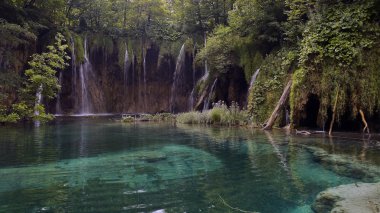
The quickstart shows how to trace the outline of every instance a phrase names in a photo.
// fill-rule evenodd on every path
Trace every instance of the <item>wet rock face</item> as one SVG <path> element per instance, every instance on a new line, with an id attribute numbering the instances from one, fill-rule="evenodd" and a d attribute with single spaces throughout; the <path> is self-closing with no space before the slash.
<path id="1" fill-rule="evenodd" d="M 221 100 L 228 104 L 230 106 L 232 102 L 236 102 L 241 106 L 245 106 L 247 93 L 248 89 L 248 83 L 245 78 L 244 70 L 242 68 L 238 67 L 231 67 L 229 71 L 227 73 L 223 74 L 218 83 L 216 91 L 216 100 L 213 101 L 216 101 Z"/>
<path id="2" fill-rule="evenodd" d="M 375 213 L 380 212 L 380 183 L 358 183 L 354 184 L 344 185 L 328 189 L 318 194 L 316 199 L 311 208 L 317 213 L 337 212 L 352 213 Z"/>
<path id="3" fill-rule="evenodd" d="M 159 56 L 159 47 L 152 45 L 146 49 L 146 70 L 145 75 L 142 62 L 138 62 L 137 56 L 131 56 L 131 62 L 129 66 L 129 71 L 125 82 L 124 69 L 119 63 L 118 55 L 120 50 L 116 47 L 111 55 L 105 55 L 101 49 L 97 49 L 89 53 L 92 66 L 92 71 L 88 78 L 87 85 L 89 96 L 89 100 L 92 106 L 92 113 L 102 113 L 145 112 L 152 113 L 164 111 L 169 111 L 169 104 L 170 92 L 175 65 L 175 57 L 170 55 Z M 63 113 L 78 113 L 80 108 L 78 98 L 80 95 L 80 84 L 74 85 L 73 79 L 78 78 L 79 64 L 74 72 L 68 70 L 63 73 L 63 83 L 61 95 L 62 109 Z M 50 107 L 50 111 L 54 112 L 54 107 Z M 54 106 L 56 104 L 51 102 L 50 106 Z M 69 69 L 73 68 L 72 64 Z"/>
<path id="4" fill-rule="evenodd" d="M 145 45 L 142 51 L 129 52 L 121 49 L 124 49 L 114 40 L 112 52 L 107 51 L 105 47 L 90 47 L 91 43 L 89 40 L 87 49 L 89 61 L 91 65 L 91 69 L 87 70 L 85 79 L 86 83 L 87 95 L 86 97 L 91 107 L 90 113 L 142 113 L 175 112 L 175 113 L 187 111 L 192 108 L 191 103 L 197 99 L 190 101 L 191 94 L 198 81 L 203 75 L 204 70 L 200 67 L 193 66 L 194 56 L 192 51 L 188 49 L 181 56 L 181 70 L 176 71 L 178 55 L 168 54 L 170 53 L 162 54 L 159 46 L 153 43 Z M 62 74 L 62 89 L 60 97 L 62 114 L 74 114 L 81 113 L 81 108 L 83 92 L 83 87 L 81 90 L 81 75 L 80 70 L 82 65 L 78 64 L 73 64 Z M 221 100 L 230 105 L 233 101 L 237 102 L 242 106 L 244 106 L 247 89 L 247 83 L 244 76 L 244 71 L 240 68 L 236 67 L 232 67 L 228 73 L 220 75 L 222 80 L 218 84 L 214 102 Z M 49 106 L 49 111 L 54 113 L 56 108 L 56 103 L 54 100 Z M 120 56 L 125 55 L 126 63 L 120 63 Z M 173 91 L 173 85 L 175 81 L 175 86 Z"/>

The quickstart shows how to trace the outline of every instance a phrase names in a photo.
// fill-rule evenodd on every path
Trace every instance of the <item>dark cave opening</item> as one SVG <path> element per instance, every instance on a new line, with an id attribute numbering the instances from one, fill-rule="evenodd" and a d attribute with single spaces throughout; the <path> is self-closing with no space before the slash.
<path id="1" fill-rule="evenodd" d="M 320 101 L 318 96 L 314 94 L 310 94 L 308 97 L 308 100 L 306 104 L 300 120 L 300 126 L 311 128 L 317 128 L 318 126 L 318 121 L 317 123 L 320 105 Z"/>

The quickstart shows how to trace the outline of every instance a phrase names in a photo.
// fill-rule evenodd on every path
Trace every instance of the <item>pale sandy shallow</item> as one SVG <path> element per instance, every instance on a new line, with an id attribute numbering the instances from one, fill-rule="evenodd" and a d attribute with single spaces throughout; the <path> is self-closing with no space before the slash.
<path id="1" fill-rule="evenodd" d="M 315 212 L 320 213 L 328 212 L 345 213 L 380 213 L 380 182 L 378 183 L 359 183 L 346 185 L 342 185 L 337 187 L 330 188 L 318 194 L 318 195 L 312 207 Z"/>

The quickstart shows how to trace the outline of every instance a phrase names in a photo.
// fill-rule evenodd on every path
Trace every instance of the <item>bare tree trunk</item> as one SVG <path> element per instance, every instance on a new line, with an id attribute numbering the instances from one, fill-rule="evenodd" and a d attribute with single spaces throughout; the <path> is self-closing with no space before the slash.
<path id="1" fill-rule="evenodd" d="M 271 116 L 267 122 L 263 130 L 271 130 L 276 120 L 280 113 L 281 108 L 283 107 L 287 100 L 289 96 L 292 83 L 292 80 L 289 80 L 289 81 L 283 92 L 283 93 L 278 103 Z"/>
<path id="2" fill-rule="evenodd" d="M 365 127 L 363 129 L 363 133 L 367 131 L 368 134 L 370 134 L 370 130 L 369 129 L 368 124 L 365 117 L 364 113 L 360 108 L 359 112 L 361 116 L 362 121 Z"/>
<path id="3" fill-rule="evenodd" d="M 330 124 L 329 135 L 330 137 L 332 134 L 333 126 L 335 121 L 336 113 L 337 104 L 339 96 L 339 90 L 338 88 L 335 101 L 333 111 L 332 119 Z"/>

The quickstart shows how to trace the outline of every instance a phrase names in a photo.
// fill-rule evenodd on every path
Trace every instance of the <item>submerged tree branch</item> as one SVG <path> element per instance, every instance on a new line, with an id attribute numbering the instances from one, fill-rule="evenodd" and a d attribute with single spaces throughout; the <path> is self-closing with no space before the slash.
<path id="1" fill-rule="evenodd" d="M 238 209 L 240 208 L 233 207 L 226 202 L 220 195 L 218 195 L 222 203 L 229 208 L 233 210 L 245 213 L 259 213 L 257 212 L 249 211 Z"/>

